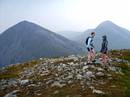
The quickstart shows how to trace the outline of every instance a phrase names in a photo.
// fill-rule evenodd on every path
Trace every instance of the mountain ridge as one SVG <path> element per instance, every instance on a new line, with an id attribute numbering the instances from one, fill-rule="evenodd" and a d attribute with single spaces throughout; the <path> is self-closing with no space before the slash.
<path id="1" fill-rule="evenodd" d="M 61 56 L 72 54 L 78 54 L 85 51 L 83 49 L 78 43 L 71 41 L 66 38 L 51 31 L 31 22 L 25 21 L 21 21 L 23 22 L 18 23 L 15 25 L 6 30 L 5 32 L 0 35 L 0 52 L 1 50 L 0 57 L 0 64 L 4 64 L 5 63 L 10 64 L 14 62 L 22 62 L 31 59 L 38 58 L 44 56 L 46 57 Z"/>
<path id="2" fill-rule="evenodd" d="M 90 36 L 91 31 L 92 32 L 96 32 L 96 35 L 94 39 L 95 41 L 95 48 L 98 52 L 99 51 L 101 47 L 102 37 L 104 35 L 106 35 L 108 38 L 109 46 L 108 44 L 109 49 L 126 49 L 124 48 L 129 49 L 130 47 L 130 37 L 129 39 L 130 35 L 130 31 L 126 29 L 121 27 L 110 21 L 105 21 L 101 23 L 97 26 L 97 27 L 93 29 L 89 29 L 81 33 L 82 34 L 77 37 L 78 38 L 72 39 L 77 42 L 83 46 L 85 47 L 85 41 L 88 36 Z"/>

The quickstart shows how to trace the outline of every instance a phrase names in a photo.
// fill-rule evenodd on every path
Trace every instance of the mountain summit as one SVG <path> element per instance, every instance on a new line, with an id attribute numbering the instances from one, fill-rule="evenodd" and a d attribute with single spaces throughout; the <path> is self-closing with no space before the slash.
<path id="1" fill-rule="evenodd" d="M 84 51 L 83 50 L 77 43 L 76 43 L 69 40 L 64 37 L 59 35 L 40 26 L 30 22 L 26 21 L 23 21 L 15 25 L 8 29 L 0 35 L 0 52 L 1 50 L 0 57 L 0 64 L 2 65 L 6 64 L 10 64 L 19 62 L 23 62 L 28 60 L 35 59 L 42 57 L 48 57 L 59 56 L 63 56 L 71 54 L 78 54 Z"/>
<path id="2" fill-rule="evenodd" d="M 96 31 L 96 35 L 94 41 L 95 39 L 95 48 L 98 50 L 100 50 L 101 46 L 102 38 L 103 35 L 107 35 L 108 40 L 109 44 L 109 49 L 129 49 L 130 47 L 130 31 L 129 31 L 126 29 L 121 27 L 110 21 L 105 21 L 101 23 L 94 29 L 89 29 L 84 32 L 75 39 L 75 41 L 76 41 L 85 46 L 85 42 L 86 38 L 90 35 L 90 33 L 94 31 L 95 33 Z"/>
<path id="3" fill-rule="evenodd" d="M 107 21 L 103 22 L 100 24 L 94 29 L 96 33 L 96 37 L 95 41 L 96 39 L 96 44 L 97 44 L 101 43 L 101 39 L 102 35 L 107 35 L 109 43 L 109 48 L 112 49 L 119 49 L 130 48 L 130 41 L 129 43 L 130 39 L 130 32 L 126 29 L 119 26 L 110 21 Z"/>

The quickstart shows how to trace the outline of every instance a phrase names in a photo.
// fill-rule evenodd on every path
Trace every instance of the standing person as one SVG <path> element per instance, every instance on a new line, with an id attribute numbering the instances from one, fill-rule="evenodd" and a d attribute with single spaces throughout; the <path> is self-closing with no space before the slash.
<path id="1" fill-rule="evenodd" d="M 101 54 L 101 60 L 103 64 L 106 64 L 108 62 L 108 58 L 107 54 L 108 50 L 108 45 L 107 36 L 105 35 L 103 36 L 102 37 L 102 41 L 101 52 L 100 50 Z"/>
<path id="2" fill-rule="evenodd" d="M 95 54 L 93 42 L 94 42 L 93 39 L 95 35 L 95 32 L 91 32 L 91 36 L 90 36 L 86 39 L 87 51 L 88 49 L 87 57 L 88 63 L 92 63 L 95 59 Z"/>

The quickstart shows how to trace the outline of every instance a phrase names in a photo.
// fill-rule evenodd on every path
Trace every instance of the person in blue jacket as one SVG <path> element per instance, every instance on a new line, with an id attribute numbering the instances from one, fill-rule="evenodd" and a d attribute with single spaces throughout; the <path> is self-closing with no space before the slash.
<path id="1" fill-rule="evenodd" d="M 92 63 L 95 59 L 95 54 L 94 47 L 94 43 L 93 39 L 95 36 L 95 32 L 91 32 L 91 36 L 87 37 L 86 42 L 86 46 L 88 51 L 87 56 L 88 63 Z"/>

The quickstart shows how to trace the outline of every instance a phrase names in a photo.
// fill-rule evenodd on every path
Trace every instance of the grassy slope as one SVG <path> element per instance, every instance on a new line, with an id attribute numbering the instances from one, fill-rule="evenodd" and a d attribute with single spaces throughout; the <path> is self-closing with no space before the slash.
<path id="1" fill-rule="evenodd" d="M 130 64 L 129 67 L 127 63 L 117 63 L 118 66 L 121 67 L 122 71 L 123 71 L 124 75 L 121 76 L 117 79 L 120 81 L 118 81 L 122 87 L 122 89 L 124 89 L 126 94 L 125 97 L 130 97 Z M 121 59 L 130 61 L 130 50 L 114 50 L 110 52 L 110 55 L 114 58 L 120 58 Z"/>
<path id="2" fill-rule="evenodd" d="M 50 89 L 51 88 L 46 89 L 40 88 L 43 89 L 43 94 L 46 94 L 38 97 L 47 97 L 48 95 L 49 94 L 55 91 L 55 90 L 59 90 L 59 93 L 51 96 L 54 97 L 64 97 L 68 95 L 71 95 L 72 97 L 76 95 L 80 94 L 83 96 L 81 97 L 86 97 L 87 94 L 87 97 L 117 97 L 115 96 L 120 97 L 130 97 L 130 66 L 126 65 L 128 64 L 123 62 L 121 63 L 115 63 L 117 64 L 113 63 L 112 65 L 115 65 L 121 68 L 124 74 L 124 75 L 113 74 L 111 71 L 112 77 L 115 79 L 111 81 L 108 81 L 105 85 L 101 86 L 102 85 L 97 86 L 98 88 L 96 89 L 100 89 L 108 92 L 108 95 L 102 95 L 102 96 L 100 95 L 92 94 L 92 90 L 91 92 L 90 89 L 82 90 L 81 87 L 78 82 L 74 82 L 76 83 L 71 85 L 66 86 L 61 89 L 56 88 L 52 88 Z M 23 70 L 25 69 L 23 68 L 28 68 L 33 66 L 38 63 L 40 63 L 39 59 L 38 61 L 31 61 L 26 63 L 20 64 L 20 66 L 15 65 L 8 68 L 7 67 L 7 71 L 5 73 L 1 73 L 0 75 L 0 79 L 13 78 L 17 78 L 19 73 Z M 110 56 L 113 58 L 117 58 L 117 57 L 121 59 L 124 59 L 130 61 L 130 50 L 124 50 L 120 51 L 118 50 L 114 50 L 110 52 Z M 109 87 L 113 85 L 116 85 L 116 87 Z M 107 79 L 104 80 L 107 81 Z M 60 61 L 59 63 L 61 63 Z M 78 97 L 77 95 L 76 97 Z M 22 91 L 22 88 L 21 89 Z"/>

